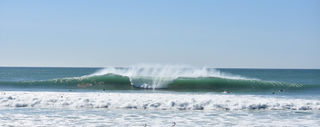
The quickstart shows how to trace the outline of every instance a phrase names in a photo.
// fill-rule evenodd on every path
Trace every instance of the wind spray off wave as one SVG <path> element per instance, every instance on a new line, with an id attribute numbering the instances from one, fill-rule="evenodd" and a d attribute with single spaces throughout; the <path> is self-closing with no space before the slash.
<path id="1" fill-rule="evenodd" d="M 150 88 L 154 89 L 159 88 L 168 88 L 168 85 L 178 78 L 190 78 L 211 77 L 222 78 L 240 80 L 244 80 L 249 79 L 240 76 L 228 75 L 220 72 L 215 69 L 211 69 L 204 67 L 199 68 L 190 66 L 182 65 L 162 65 L 156 64 L 152 65 L 148 64 L 140 64 L 138 65 L 132 66 L 127 68 L 123 68 L 109 67 L 103 69 L 93 74 L 89 75 L 90 76 L 98 76 L 110 74 L 114 74 L 128 77 L 130 80 L 132 86 L 143 88 Z"/>
<path id="2" fill-rule="evenodd" d="M 9 82 L 0 82 L 1 87 L 35 88 L 46 88 L 79 89 L 94 89 L 117 90 L 159 89 L 173 91 L 209 91 L 222 92 L 226 91 L 231 92 L 251 92 L 264 91 L 269 92 L 283 90 L 290 91 L 316 90 L 320 89 L 319 85 L 308 85 L 291 83 L 285 82 L 262 80 L 254 78 L 249 78 L 246 76 L 238 75 L 222 72 L 218 69 L 202 67 L 195 67 L 183 65 L 170 65 L 148 64 L 140 64 L 135 66 L 125 67 L 107 67 L 91 74 L 78 77 L 64 78 L 60 78 L 48 80 L 25 81 Z"/>

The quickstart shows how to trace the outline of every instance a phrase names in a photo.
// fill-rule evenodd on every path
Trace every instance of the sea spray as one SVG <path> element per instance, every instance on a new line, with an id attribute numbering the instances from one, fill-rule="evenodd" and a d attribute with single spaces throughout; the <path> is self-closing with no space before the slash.
<path id="1" fill-rule="evenodd" d="M 154 89 L 159 88 L 167 88 L 169 84 L 173 82 L 176 79 L 182 77 L 194 78 L 203 77 L 215 77 L 219 78 L 238 79 L 243 79 L 241 80 L 250 79 L 244 77 L 228 74 L 222 73 L 219 71 L 215 69 L 210 69 L 205 67 L 201 67 L 201 68 L 184 65 L 170 65 L 150 64 L 140 64 L 126 68 L 107 67 L 93 74 L 89 75 L 90 76 L 96 76 L 110 74 L 114 74 L 129 77 L 131 84 L 132 85 L 136 87 L 145 88 L 150 88 Z"/>

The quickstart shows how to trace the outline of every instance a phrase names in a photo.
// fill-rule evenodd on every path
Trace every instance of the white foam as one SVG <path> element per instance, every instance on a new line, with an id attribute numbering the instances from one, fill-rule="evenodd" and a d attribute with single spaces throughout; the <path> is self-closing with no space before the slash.
<path id="1" fill-rule="evenodd" d="M 315 111 L 181 111 L 159 110 L 132 110 L 120 109 L 116 110 L 104 109 L 80 109 L 58 108 L 55 109 L 51 108 L 11 108 L 1 109 L 0 107 L 0 126 L 8 127 L 12 126 L 17 127 L 33 126 L 58 127 L 68 127 L 72 126 L 89 127 L 98 127 L 96 126 L 105 127 L 142 127 L 146 125 L 148 127 L 172 127 L 174 124 L 177 127 L 221 127 L 230 126 L 249 127 L 253 126 L 264 127 L 264 126 L 271 127 L 286 126 L 291 127 L 312 126 L 320 126 L 319 116 L 319 112 Z"/>
<path id="2" fill-rule="evenodd" d="M 210 69 L 205 67 L 201 67 L 201 68 L 184 65 L 170 65 L 148 64 L 139 64 L 129 67 L 125 68 L 107 67 L 93 74 L 89 75 L 90 76 L 96 76 L 110 74 L 115 74 L 129 77 L 131 83 L 137 87 L 150 88 L 166 88 L 168 84 L 172 82 L 175 79 L 179 77 L 189 77 L 193 78 L 202 77 L 216 77 L 220 78 L 237 79 L 249 79 L 247 78 L 223 73 L 215 69 Z M 150 79 L 151 80 L 146 80 L 146 79 Z"/>
<path id="3" fill-rule="evenodd" d="M 320 99 L 304 99 L 284 98 L 273 96 L 242 95 L 216 94 L 188 94 L 166 93 L 120 93 L 90 92 L 70 92 L 72 93 L 64 92 L 30 92 L 8 91 L 6 92 L 1 92 L 0 101 L 0 108 L 15 107 L 26 107 L 49 108 L 97 108 L 120 109 L 135 109 L 158 110 L 320 110 Z"/>

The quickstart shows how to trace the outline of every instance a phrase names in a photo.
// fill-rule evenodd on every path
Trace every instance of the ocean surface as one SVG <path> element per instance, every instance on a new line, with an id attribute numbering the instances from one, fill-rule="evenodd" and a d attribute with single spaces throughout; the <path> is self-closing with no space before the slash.
<path id="1" fill-rule="evenodd" d="M 162 126 L 177 126 L 181 127 L 206 126 L 210 127 L 215 126 L 320 126 L 320 69 L 239 69 L 196 67 L 180 65 L 151 65 L 141 64 L 128 67 L 84 68 L 27 67 L 0 67 L 0 126 L 131 126 Z"/>

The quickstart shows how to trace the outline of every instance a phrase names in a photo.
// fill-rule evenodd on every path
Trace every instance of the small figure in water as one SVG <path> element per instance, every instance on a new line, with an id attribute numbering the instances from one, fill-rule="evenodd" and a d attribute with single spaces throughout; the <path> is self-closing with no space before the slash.
<path id="1" fill-rule="evenodd" d="M 279 92 L 283 92 L 285 90 L 281 89 L 280 88 Z"/>
<path id="2" fill-rule="evenodd" d="M 232 93 L 229 91 L 225 91 L 222 93 Z"/>
<path id="3" fill-rule="evenodd" d="M 174 127 L 176 124 L 174 121 L 172 127 Z"/>

